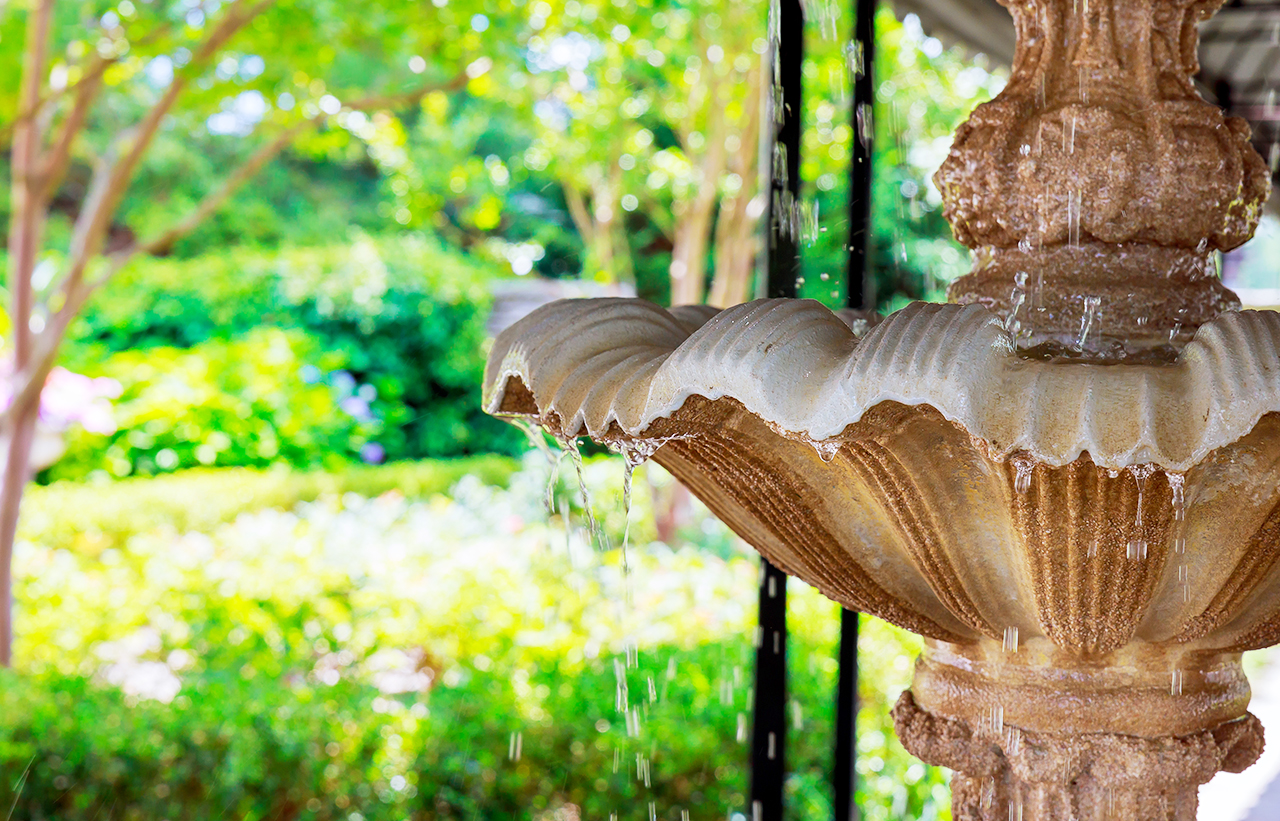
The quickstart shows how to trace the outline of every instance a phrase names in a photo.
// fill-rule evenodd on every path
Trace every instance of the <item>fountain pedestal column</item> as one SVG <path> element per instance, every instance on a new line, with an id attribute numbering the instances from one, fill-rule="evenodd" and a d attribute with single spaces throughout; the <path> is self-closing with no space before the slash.
<path id="1" fill-rule="evenodd" d="M 924 761 L 952 769 L 952 812 L 954 821 L 1136 821 L 1195 821 L 1197 814 L 1197 789 L 1220 771 L 1241 772 L 1255 761 L 1263 747 L 1261 723 L 1251 714 L 1190 735 L 1149 738 L 1119 734 L 1049 735 L 1007 726 L 999 733 L 955 719 L 937 716 L 921 708 L 907 690 L 893 709 L 896 732 L 906 749 Z"/>
<path id="2" fill-rule="evenodd" d="M 953 768 L 956 821 L 1193 821 L 1198 787 L 1220 770 L 1243 770 L 1262 751 L 1262 727 L 1248 712 L 1240 652 L 1280 644 L 1280 314 L 1245 312 L 1214 275 L 1212 256 L 1249 238 L 1270 188 L 1266 166 L 1248 142 L 1248 125 L 1196 97 L 1196 27 L 1221 0 L 1003 0 L 1014 14 L 1020 41 L 1007 90 L 975 111 L 936 178 L 957 238 L 975 251 L 975 268 L 948 291 L 953 305 L 911 305 L 877 325 L 800 299 L 763 300 L 717 312 L 685 306 L 666 311 L 637 300 L 566 301 L 542 307 L 498 337 L 486 371 L 486 409 L 536 422 L 562 439 L 585 435 L 657 461 L 774 564 L 847 607 L 885 619 L 928 638 L 912 688 L 894 711 L 903 745 L 927 762 Z"/>
<path id="3" fill-rule="evenodd" d="M 1061 659 L 1049 643 L 1037 639 L 1013 653 L 989 640 L 961 646 L 930 640 L 917 666 L 913 689 L 902 695 L 892 713 L 902 745 L 925 762 L 953 769 L 953 817 L 958 821 L 1154 821 L 1195 821 L 1198 787 L 1220 771 L 1239 772 L 1251 765 L 1263 749 L 1262 727 L 1256 718 L 1244 711 L 1250 692 L 1236 653 L 1161 651 L 1151 647 L 1124 648 L 1097 662 Z"/>

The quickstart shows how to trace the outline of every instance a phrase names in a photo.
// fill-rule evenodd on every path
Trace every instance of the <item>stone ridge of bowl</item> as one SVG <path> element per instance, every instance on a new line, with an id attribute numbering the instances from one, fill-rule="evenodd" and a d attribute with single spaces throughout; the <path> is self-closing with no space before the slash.
<path id="1" fill-rule="evenodd" d="M 655 422 L 671 416 L 692 397 L 732 398 L 784 435 L 820 443 L 838 436 L 877 404 L 929 405 L 982 441 L 999 458 L 1018 452 L 1051 467 L 1065 466 L 1087 453 L 1097 467 L 1116 469 L 1149 463 L 1171 472 L 1188 471 L 1213 451 L 1246 435 L 1265 413 L 1280 412 L 1280 314 L 1254 311 L 1228 312 L 1202 326 L 1174 362 L 1162 365 L 1039 361 L 1019 357 L 1000 319 L 983 306 L 914 303 L 888 317 L 859 338 L 846 320 L 815 301 L 764 299 L 720 311 L 691 306 L 668 311 L 640 299 L 561 300 L 541 307 L 503 332 L 496 341 L 486 368 L 484 406 L 493 415 L 557 417 L 561 434 L 642 439 Z"/>

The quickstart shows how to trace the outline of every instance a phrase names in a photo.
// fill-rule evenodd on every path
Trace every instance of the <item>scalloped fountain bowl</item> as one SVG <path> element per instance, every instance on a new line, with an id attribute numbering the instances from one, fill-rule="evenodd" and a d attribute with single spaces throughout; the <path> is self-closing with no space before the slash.
<path id="1" fill-rule="evenodd" d="M 911 693 L 899 707 L 907 734 L 916 711 L 961 723 L 974 748 L 941 761 L 967 774 L 993 743 L 1015 758 L 1041 736 L 1129 736 L 1143 739 L 1194 738 L 1195 778 L 1250 764 L 1260 749 L 1259 727 L 1244 717 L 1250 691 L 1239 665 L 1240 652 L 1280 641 L 1280 314 L 1230 312 L 1203 326 L 1171 365 L 1136 365 L 1038 361 L 1019 357 L 1001 321 L 981 306 L 912 304 L 858 338 L 842 318 L 814 301 L 763 300 L 713 314 L 703 309 L 665 310 L 640 300 L 580 300 L 546 305 L 506 331 L 495 344 L 486 376 L 486 409 L 495 415 L 527 418 L 561 437 L 584 436 L 645 453 L 674 474 L 765 557 L 842 604 L 883 618 L 929 638 Z M 1092 760 L 1075 752 L 1072 779 Z M 1134 766 L 1134 791 L 1152 777 Z M 1000 773 L 989 766 L 975 789 Z M 1165 750 L 1150 765 L 1168 767 Z"/>
<path id="2" fill-rule="evenodd" d="M 846 606 L 883 618 L 927 638 L 911 687 L 893 711 L 903 745 L 927 762 L 953 768 L 953 817 L 967 821 L 1194 820 L 1198 787 L 1220 770 L 1242 771 L 1262 752 L 1262 727 L 1247 711 L 1250 688 L 1240 666 L 1241 651 L 1280 643 L 1280 314 L 1231 311 L 1239 302 L 1214 276 L 1210 254 L 1247 240 L 1270 188 L 1265 166 L 1248 145 L 1248 128 L 1195 96 L 1195 26 L 1213 8 L 1174 0 L 1010 1 L 1020 38 L 1010 85 L 963 127 L 937 179 L 956 235 L 975 251 L 975 270 L 952 286 L 949 305 L 915 304 L 881 321 L 835 313 L 812 301 L 763 300 L 720 311 L 690 306 L 667 311 L 640 300 L 569 300 L 541 308 L 500 335 L 488 362 L 484 401 L 490 414 L 528 419 L 564 439 L 583 436 L 653 457 L 769 560 Z"/>

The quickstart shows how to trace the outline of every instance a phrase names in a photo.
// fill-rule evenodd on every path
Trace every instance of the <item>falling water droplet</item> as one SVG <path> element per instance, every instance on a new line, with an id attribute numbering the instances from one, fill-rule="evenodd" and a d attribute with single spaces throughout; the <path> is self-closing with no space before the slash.
<path id="1" fill-rule="evenodd" d="M 802 244 L 809 247 L 813 246 L 819 239 L 820 229 L 819 204 L 815 199 L 811 201 L 801 201 L 797 202 L 799 225 L 799 238 Z"/>
<path id="2" fill-rule="evenodd" d="M 1176 473 L 1166 473 L 1166 477 L 1171 489 L 1171 503 L 1173 507 L 1175 521 L 1182 521 L 1185 517 L 1185 475 Z"/>
<path id="3" fill-rule="evenodd" d="M 1030 456 L 1020 455 L 1011 458 L 1015 471 L 1015 491 L 1020 495 L 1026 494 L 1030 488 L 1033 475 L 1034 465 L 1034 461 Z"/>
<path id="4" fill-rule="evenodd" d="M 1076 189 L 1068 192 L 1068 244 L 1073 247 L 1078 247 L 1081 242 L 1081 235 L 1082 205 L 1083 193 L 1081 189 Z"/>
<path id="5" fill-rule="evenodd" d="M 1100 304 L 1100 296 L 1085 296 L 1084 301 L 1084 309 L 1081 321 L 1081 325 L 1075 346 L 1076 351 L 1083 351 L 1090 332 L 1095 322 Z"/>
<path id="6" fill-rule="evenodd" d="M 811 440 L 810 444 L 814 447 L 820 458 L 824 463 L 831 463 L 835 458 L 839 451 L 841 446 L 841 442 L 837 440 L 827 440 L 821 441 Z"/>
<path id="7" fill-rule="evenodd" d="M 1172 695 L 1179 696 L 1183 694 L 1184 674 L 1182 670 L 1173 670 L 1171 674 L 1171 685 L 1170 690 Z"/>
<path id="8" fill-rule="evenodd" d="M 872 119 L 872 109 L 870 105 L 866 103 L 860 103 L 857 108 L 856 115 L 857 134 L 860 141 L 867 151 L 871 151 L 874 135 L 874 125 Z"/>
<path id="9" fill-rule="evenodd" d="M 1022 821 L 1023 817 L 1023 801 L 1022 796 L 1015 785 L 1014 791 L 1009 809 L 1009 821 Z"/>
<path id="10" fill-rule="evenodd" d="M 1005 319 L 1004 325 L 1005 329 L 1016 341 L 1020 331 L 1020 324 L 1017 317 L 1026 299 L 1026 289 L 1028 274 L 1024 271 L 1019 271 L 1015 276 L 1013 289 L 1010 296 L 1010 307 Z"/>
<path id="11" fill-rule="evenodd" d="M 628 685 L 625 664 L 620 660 L 615 658 L 614 663 L 616 688 L 615 689 L 615 705 L 617 712 L 625 714 L 629 708 L 629 704 Z"/>
<path id="12" fill-rule="evenodd" d="M 1269 161 L 1270 169 L 1274 175 L 1280 168 L 1280 141 L 1275 141 L 1271 147 Z"/>
<path id="13" fill-rule="evenodd" d="M 522 753 L 522 732 L 513 732 L 510 737 L 509 744 L 509 760 L 514 761 L 520 761 Z"/>
<path id="14" fill-rule="evenodd" d="M 1017 653 L 1019 645 L 1019 629 L 1015 626 L 1009 626 L 1005 628 L 1003 636 L 1003 650 L 1007 653 Z"/>
<path id="15" fill-rule="evenodd" d="M 1130 466 L 1129 471 L 1134 477 L 1137 489 L 1136 510 L 1134 529 L 1134 538 L 1128 541 L 1126 557 L 1131 560 L 1145 560 L 1148 555 L 1148 543 L 1144 530 L 1144 522 L 1143 499 L 1146 480 L 1154 470 L 1154 465 Z"/>
<path id="16" fill-rule="evenodd" d="M 984 783 L 980 801 L 981 809 L 984 813 L 989 810 L 994 800 L 995 786 L 995 782 L 994 778 L 988 778 Z"/>
<path id="17" fill-rule="evenodd" d="M 1280 21 L 1277 21 L 1274 26 L 1271 33 L 1270 42 L 1271 46 L 1280 46 Z"/>
<path id="18" fill-rule="evenodd" d="M 859 40 L 853 40 L 847 44 L 845 50 L 846 58 L 850 72 L 855 79 L 861 77 L 865 72 L 865 48 L 863 43 Z"/>
<path id="19" fill-rule="evenodd" d="M 656 821 L 657 816 L 656 811 L 656 802 L 649 802 L 649 821 Z M 649 785 L 648 773 L 646 769 L 646 774 L 645 783 L 647 787 Z"/>
<path id="20" fill-rule="evenodd" d="M 564 451 L 553 452 L 548 443 L 542 428 L 530 419 L 513 419 L 516 425 L 526 436 L 534 448 L 545 457 L 549 466 L 548 479 L 544 496 L 544 507 L 550 516 L 554 512 L 554 492 L 558 479 L 560 463 L 564 456 Z"/>
<path id="21" fill-rule="evenodd" d="M 1002 704 L 997 704 L 991 707 L 990 714 L 990 725 L 992 733 L 997 736 L 1003 733 L 1004 727 L 1004 712 Z"/>
<path id="22" fill-rule="evenodd" d="M 1006 753 L 1007 757 L 1012 757 L 1017 755 L 1020 750 L 1022 735 L 1021 730 L 1016 727 L 1008 727 L 1006 734 Z"/>
<path id="23" fill-rule="evenodd" d="M 1267 94 L 1265 110 L 1266 115 L 1269 119 L 1275 115 L 1277 107 L 1277 89 L 1270 89 Z"/>
<path id="24" fill-rule="evenodd" d="M 564 453 L 568 455 L 574 466 L 578 480 L 580 495 L 588 525 L 594 544 L 602 549 L 606 547 L 604 534 L 595 518 L 588 488 L 586 483 L 582 456 L 575 437 L 557 437 Z"/>

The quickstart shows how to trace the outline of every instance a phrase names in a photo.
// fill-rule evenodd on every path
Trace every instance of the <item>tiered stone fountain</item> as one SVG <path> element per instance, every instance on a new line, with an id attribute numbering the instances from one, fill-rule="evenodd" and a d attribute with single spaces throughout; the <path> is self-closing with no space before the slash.
<path id="1" fill-rule="evenodd" d="M 1262 751 L 1262 728 L 1246 710 L 1250 693 L 1239 654 L 1280 641 L 1280 315 L 1246 312 L 1215 277 L 1211 253 L 1244 243 L 1255 226 L 1270 183 L 1244 124 L 1201 100 L 1194 91 L 1196 27 L 1221 0 L 1027 0 L 1009 3 L 1020 37 L 1011 83 L 962 128 L 938 179 L 956 235 L 974 250 L 975 269 L 953 286 L 949 305 L 915 304 L 877 323 L 848 320 L 808 300 L 763 300 L 717 312 L 699 308 L 663 309 L 639 300 L 571 300 L 544 307 L 505 332 L 495 345 L 485 380 L 488 411 L 534 421 L 561 438 L 587 435 L 662 463 L 769 560 L 840 602 L 924 635 L 927 647 L 894 713 L 900 738 L 922 760 L 954 769 L 953 802 L 956 819 L 1194 819 L 1199 785 L 1221 770 L 1240 771 Z"/>

